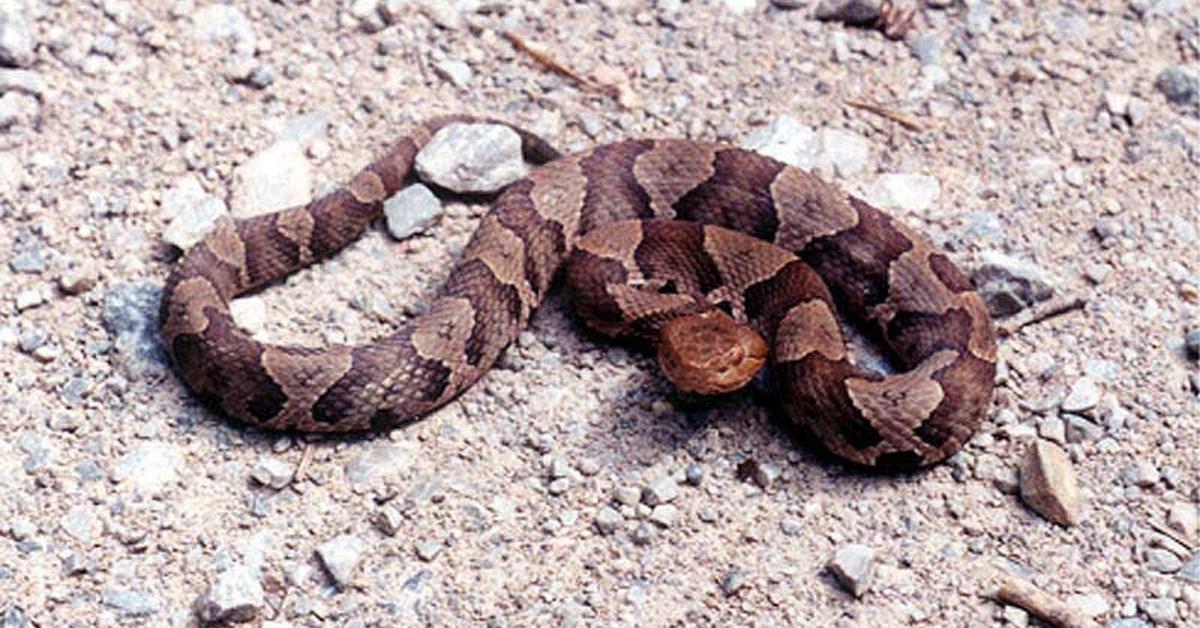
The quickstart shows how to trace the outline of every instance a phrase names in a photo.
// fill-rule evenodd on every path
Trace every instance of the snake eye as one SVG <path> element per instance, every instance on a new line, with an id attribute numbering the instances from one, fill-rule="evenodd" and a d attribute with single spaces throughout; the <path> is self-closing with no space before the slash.
<path id="1" fill-rule="evenodd" d="M 678 294 L 678 287 L 673 279 L 668 279 L 659 287 L 658 292 L 660 294 Z"/>

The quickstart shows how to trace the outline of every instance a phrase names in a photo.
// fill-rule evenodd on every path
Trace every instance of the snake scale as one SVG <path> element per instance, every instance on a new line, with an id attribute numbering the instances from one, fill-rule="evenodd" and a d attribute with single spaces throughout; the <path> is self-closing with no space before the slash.
<path id="1" fill-rule="evenodd" d="M 330 256 L 358 238 L 382 212 L 382 202 L 409 182 L 416 153 L 438 130 L 451 123 L 485 120 L 451 115 L 419 124 L 342 188 L 306 205 L 238 221 L 223 218 L 204 239 L 184 252 L 167 279 L 160 317 L 162 335 L 176 371 L 197 396 L 229 417 L 263 428 L 323 432 L 386 429 L 423 416 L 459 395 L 487 371 L 526 324 L 564 265 L 582 318 L 599 330 L 652 339 L 660 324 L 684 313 L 719 307 L 760 332 L 772 348 L 770 361 L 783 411 L 835 454 L 859 465 L 908 468 L 936 463 L 959 449 L 979 427 L 992 395 L 996 345 L 991 319 L 968 279 L 923 237 L 863 201 L 799 169 L 756 153 L 720 144 L 675 139 L 622 141 L 564 157 L 536 136 L 519 129 L 524 157 L 538 167 L 498 195 L 426 312 L 386 336 L 363 345 L 290 346 L 259 343 L 234 323 L 228 302 Z M 884 376 L 852 363 L 839 328 L 835 303 L 873 328 L 904 371 Z"/>

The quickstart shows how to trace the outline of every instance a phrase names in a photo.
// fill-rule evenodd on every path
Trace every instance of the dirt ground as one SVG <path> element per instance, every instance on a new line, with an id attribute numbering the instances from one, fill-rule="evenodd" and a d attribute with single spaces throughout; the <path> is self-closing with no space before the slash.
<path id="1" fill-rule="evenodd" d="M 220 7 L 205 0 L 1 0 L 0 5 L 0 409 L 0 606 L 6 626 L 194 625 L 204 617 L 249 618 L 264 625 L 618 625 L 981 626 L 1037 623 L 1023 611 L 987 599 L 998 573 L 1019 576 L 1107 626 L 1200 625 L 1200 556 L 1195 509 L 1200 495 L 1200 175 L 1200 11 L 1179 0 L 1079 2 L 927 1 L 904 38 L 813 17 L 817 2 L 760 0 L 349 2 L 247 0 Z M 413 121 L 453 111 L 492 115 L 530 127 L 568 151 L 629 137 L 672 136 L 740 143 L 783 115 L 829 136 L 818 171 L 866 198 L 892 197 L 893 212 L 940 243 L 969 272 L 991 251 L 1019 260 L 1059 298 L 1083 297 L 1085 306 L 1025 327 L 1002 341 L 996 399 L 982 432 L 955 458 L 924 473 L 898 476 L 861 473 L 819 454 L 784 428 L 759 393 L 704 406 L 677 399 L 647 357 L 583 332 L 558 289 L 497 367 L 466 394 L 429 418 L 377 438 L 307 439 L 234 426 L 197 403 L 165 364 L 153 330 L 157 292 L 178 252 L 164 237 L 181 207 L 239 208 L 264 195 L 309 197 L 343 182 Z M 402 242 L 377 228 L 346 253 L 251 300 L 266 313 L 260 337 L 312 343 L 367 340 L 414 313 L 443 277 L 486 206 L 452 202 L 434 224 Z M 1076 526 L 1052 524 L 1021 501 L 1015 470 L 1036 438 L 1058 443 L 1067 453 L 1085 504 Z M 874 573 L 856 598 L 825 567 L 836 552 L 857 544 L 873 550 Z M 278 183 L 256 191 L 238 181 L 251 157 L 282 142 L 291 150 L 258 165 L 288 164 Z M 601 88 L 555 73 L 504 38 L 514 32 Z M 737 468 L 752 459 L 763 469 L 757 482 L 740 479 Z M 892 118 L 848 104 L 850 100 L 882 104 Z"/>

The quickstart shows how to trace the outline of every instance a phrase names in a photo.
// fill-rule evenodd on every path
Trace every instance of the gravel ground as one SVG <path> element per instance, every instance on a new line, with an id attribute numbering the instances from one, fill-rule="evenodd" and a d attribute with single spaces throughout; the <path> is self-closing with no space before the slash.
<path id="1" fill-rule="evenodd" d="M 1107 626 L 1200 625 L 1198 354 L 1200 350 L 1200 16 L 1179 0 L 1044 2 L 928 0 L 904 39 L 814 17 L 814 1 L 384 2 L 64 0 L 0 0 L 0 362 L 4 452 L 0 457 L 0 604 L 5 626 L 188 625 L 207 620 L 255 620 L 267 625 L 1025 625 L 1037 620 L 986 598 L 996 574 L 1018 575 Z M 494 115 L 529 126 L 568 150 L 633 136 L 678 136 L 746 143 L 834 178 L 934 236 L 982 285 L 994 310 L 1027 316 L 1061 299 L 1086 298 L 1085 307 L 1028 326 L 1002 342 L 998 395 L 983 431 L 956 458 L 925 473 L 899 477 L 859 473 L 813 452 L 774 420 L 761 391 L 705 406 L 676 399 L 646 357 L 580 331 L 557 292 L 495 370 L 460 399 L 423 421 L 374 439 L 303 439 L 232 426 L 198 405 L 166 367 L 153 325 L 159 288 L 177 252 L 222 213 L 244 214 L 304 200 L 346 179 L 412 120 L 459 111 Z M 408 194 L 392 231 L 414 234 L 398 242 L 381 227 L 336 259 L 238 305 L 239 320 L 265 338 L 317 342 L 366 340 L 415 313 L 463 246 L 483 206 L 451 201 L 434 208 L 420 191 Z M 515 32 L 618 97 L 548 71 L 502 35 Z M 873 101 L 906 115 L 913 128 L 845 102 Z"/>

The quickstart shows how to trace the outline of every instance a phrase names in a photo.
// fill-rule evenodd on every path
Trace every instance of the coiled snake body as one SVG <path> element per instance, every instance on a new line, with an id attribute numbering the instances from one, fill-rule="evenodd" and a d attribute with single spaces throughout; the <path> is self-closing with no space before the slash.
<path id="1" fill-rule="evenodd" d="M 481 377 L 525 325 L 566 261 L 580 316 L 600 330 L 651 339 L 665 323 L 720 307 L 767 338 L 781 402 L 789 418 L 805 426 L 833 453 L 864 466 L 910 467 L 934 463 L 957 451 L 977 429 L 991 399 L 996 344 L 990 317 L 966 277 L 926 240 L 868 204 L 803 171 L 749 151 L 718 144 L 680 140 L 626 140 L 562 158 L 539 138 L 518 129 L 526 158 L 541 165 L 500 193 L 427 311 L 391 335 L 360 346 L 301 347 L 258 343 L 232 321 L 228 301 L 332 255 L 360 236 L 381 213 L 382 201 L 406 184 L 417 151 L 446 123 L 475 120 L 461 116 L 438 119 L 413 128 L 385 155 L 358 173 L 344 188 L 306 205 L 236 222 L 225 220 L 181 257 L 167 280 L 160 319 L 164 341 L 178 373 L 197 395 L 230 417 L 265 428 L 324 432 L 385 429 L 419 417 L 448 402 Z M 834 299 L 875 327 L 906 371 L 886 377 L 855 365 L 849 358 L 834 314 Z"/>

